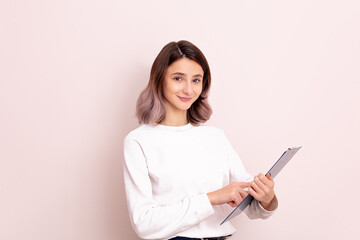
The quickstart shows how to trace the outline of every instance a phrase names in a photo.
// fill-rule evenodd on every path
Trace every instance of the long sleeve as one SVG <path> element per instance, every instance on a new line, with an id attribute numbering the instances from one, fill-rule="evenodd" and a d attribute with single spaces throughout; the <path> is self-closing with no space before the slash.
<path id="1" fill-rule="evenodd" d="M 146 239 L 163 239 L 175 236 L 178 232 L 183 231 L 192 226 L 197 224 L 214 213 L 214 209 L 211 205 L 206 193 L 185 197 L 184 199 L 167 204 L 160 204 L 154 200 L 151 180 L 149 176 L 148 168 L 145 155 L 140 143 L 135 139 L 127 136 L 124 141 L 124 177 L 125 187 L 130 218 L 132 225 L 139 237 Z"/>
<path id="2" fill-rule="evenodd" d="M 223 139 L 228 156 L 230 176 L 230 182 L 249 182 L 253 180 L 253 176 L 250 175 L 245 169 L 241 160 L 239 156 L 232 146 L 223 132 Z M 254 199 L 251 203 L 249 207 L 244 211 L 250 219 L 254 219 L 258 218 L 265 219 L 269 217 L 274 213 L 277 208 L 278 203 L 276 196 L 271 206 L 272 211 L 265 210 L 261 205 L 258 200 Z"/>

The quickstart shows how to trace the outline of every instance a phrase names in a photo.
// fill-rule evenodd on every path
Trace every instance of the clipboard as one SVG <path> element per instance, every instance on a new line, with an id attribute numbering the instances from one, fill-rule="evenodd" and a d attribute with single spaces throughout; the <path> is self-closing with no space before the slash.
<path id="1" fill-rule="evenodd" d="M 297 152 L 301 147 L 300 145 L 300 147 L 292 148 L 288 148 L 280 157 L 265 175 L 266 176 L 269 172 L 273 179 L 283 168 Z M 226 222 L 230 220 L 238 215 L 246 209 L 253 200 L 255 198 L 249 194 L 243 200 L 220 224 L 221 225 Z"/>

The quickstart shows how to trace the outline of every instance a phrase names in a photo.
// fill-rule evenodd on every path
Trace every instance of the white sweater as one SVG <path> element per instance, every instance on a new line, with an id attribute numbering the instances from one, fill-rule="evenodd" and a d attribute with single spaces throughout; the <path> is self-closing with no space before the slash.
<path id="1" fill-rule="evenodd" d="M 231 145 L 222 130 L 204 125 L 194 126 L 190 124 L 177 127 L 161 125 L 143 125 L 132 131 L 124 139 L 124 176 L 127 201 L 131 222 L 138 236 L 145 239 L 168 239 L 176 236 L 195 237 L 213 237 L 229 235 L 237 230 L 228 222 L 220 226 L 220 224 L 230 211 L 223 206 L 212 206 L 206 193 L 217 190 L 233 182 L 249 182 L 254 178 L 245 169 L 240 158 Z M 253 201 L 245 213 L 251 218 L 268 218 L 273 212 L 262 208 L 258 201 Z"/>

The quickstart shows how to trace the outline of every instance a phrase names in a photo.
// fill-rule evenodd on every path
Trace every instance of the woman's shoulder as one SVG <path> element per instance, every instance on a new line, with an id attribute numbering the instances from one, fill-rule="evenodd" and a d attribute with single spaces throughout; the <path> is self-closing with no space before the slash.
<path id="1" fill-rule="evenodd" d="M 151 130 L 151 127 L 145 124 L 143 124 L 134 129 L 129 132 L 128 133 L 125 137 L 125 139 L 136 139 L 144 135 L 147 131 Z"/>

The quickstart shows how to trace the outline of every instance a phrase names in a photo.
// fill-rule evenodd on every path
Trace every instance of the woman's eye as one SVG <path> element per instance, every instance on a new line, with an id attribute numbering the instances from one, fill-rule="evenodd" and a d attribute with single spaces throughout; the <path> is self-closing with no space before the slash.
<path id="1" fill-rule="evenodd" d="M 181 81 L 182 80 L 181 77 L 175 77 L 174 79 L 177 81 Z"/>
<path id="2" fill-rule="evenodd" d="M 198 83 L 202 80 L 198 79 L 194 79 L 193 81 L 197 83 Z"/>

